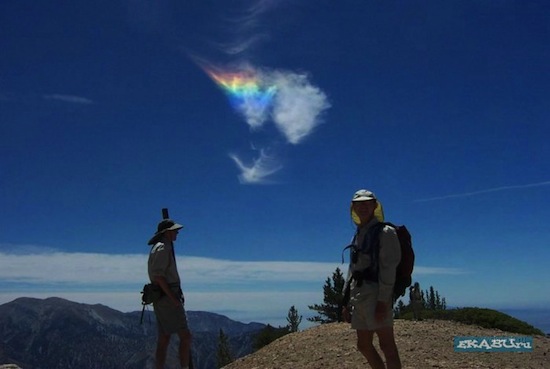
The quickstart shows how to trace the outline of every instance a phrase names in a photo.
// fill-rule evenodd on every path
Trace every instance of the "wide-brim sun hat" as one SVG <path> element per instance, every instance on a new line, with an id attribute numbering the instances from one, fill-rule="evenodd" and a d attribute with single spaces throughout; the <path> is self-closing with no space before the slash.
<path id="1" fill-rule="evenodd" d="M 174 221 L 170 219 L 162 219 L 164 220 L 160 221 L 157 227 L 157 231 L 149 241 L 148 240 L 148 245 L 152 245 L 158 242 L 162 236 L 162 234 L 168 231 L 178 230 L 183 228 L 183 225 L 179 224 Z"/>

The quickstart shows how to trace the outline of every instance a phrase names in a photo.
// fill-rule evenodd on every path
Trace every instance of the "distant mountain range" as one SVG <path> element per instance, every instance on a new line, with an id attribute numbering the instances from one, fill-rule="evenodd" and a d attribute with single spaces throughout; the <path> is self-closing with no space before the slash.
<path id="1" fill-rule="evenodd" d="M 153 369 L 157 330 L 153 311 L 145 311 L 143 324 L 140 324 L 141 311 L 124 313 L 100 304 L 92 305 L 77 303 L 56 297 L 46 299 L 20 298 L 0 306 L 0 364 L 13 363 L 25 369 Z M 241 357 L 253 351 L 252 345 L 255 334 L 266 326 L 260 323 L 246 323 L 237 322 L 219 314 L 197 311 L 187 311 L 188 319 L 193 336 L 193 344 L 192 351 L 195 369 L 217 369 L 216 357 L 220 328 L 228 338 L 234 357 Z M 173 336 L 167 359 L 167 366 L 177 363 L 177 337 Z"/>

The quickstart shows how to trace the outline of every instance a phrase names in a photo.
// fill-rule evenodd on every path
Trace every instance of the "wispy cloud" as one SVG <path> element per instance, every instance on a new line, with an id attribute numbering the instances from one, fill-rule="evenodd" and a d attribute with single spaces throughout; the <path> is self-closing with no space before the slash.
<path id="1" fill-rule="evenodd" d="M 260 150 L 260 156 L 252 161 L 251 165 L 246 165 L 236 154 L 229 154 L 230 158 L 234 161 L 241 172 L 239 176 L 239 181 L 244 184 L 261 184 L 274 183 L 267 178 L 283 168 L 276 159 L 265 154 L 265 150 Z"/>
<path id="2" fill-rule="evenodd" d="M 225 43 L 220 43 L 216 46 L 224 51 L 225 53 L 233 56 L 237 56 L 252 48 L 255 45 L 260 43 L 268 37 L 264 35 L 256 35 L 248 37 L 237 40 L 229 41 Z"/>
<path id="3" fill-rule="evenodd" d="M 40 284 L 68 284 L 110 287 L 131 284 L 147 279 L 146 262 L 148 254 L 114 254 L 53 252 L 26 254 L 14 254 L 0 251 L 0 280 L 10 283 Z M 178 256 L 178 263 L 187 285 L 204 286 L 228 285 L 232 284 L 236 286 L 253 281 L 258 290 L 264 289 L 263 283 L 321 283 L 338 267 L 346 269 L 346 265 L 332 263 L 285 261 L 241 261 L 184 256 Z M 417 266 L 414 272 L 418 274 L 461 274 L 463 270 L 452 268 Z"/>
<path id="4" fill-rule="evenodd" d="M 244 53 L 268 38 L 268 34 L 262 26 L 261 16 L 274 8 L 276 2 L 272 0 L 260 0 L 256 1 L 252 1 L 248 7 L 243 8 L 224 18 L 228 25 L 227 30 L 227 35 L 231 40 L 218 44 L 219 49 L 231 56 L 237 56 Z"/>
<path id="5" fill-rule="evenodd" d="M 295 305 L 304 315 L 308 314 L 307 305 L 322 301 L 322 287 L 327 277 L 331 276 L 337 266 L 346 274 L 347 266 L 334 263 L 283 261 L 242 261 L 183 256 L 179 256 L 177 261 L 182 279 L 188 309 L 218 312 L 237 320 L 248 321 L 254 320 L 274 324 L 287 324 L 284 320 L 290 306 Z M 18 297 L 28 297 L 45 298 L 55 296 L 78 302 L 92 304 L 100 303 L 122 311 L 140 310 L 140 289 L 148 280 L 146 267 L 147 254 L 115 254 L 50 252 L 19 254 L 0 252 L 0 304 L 8 302 Z M 457 269 L 422 267 L 415 267 L 415 276 L 428 274 L 451 275 L 465 273 Z"/>
<path id="6" fill-rule="evenodd" d="M 43 98 L 47 100 L 55 100 L 67 103 L 76 104 L 82 104 L 87 105 L 95 103 L 91 100 L 87 98 L 78 96 L 70 95 L 54 94 L 50 94 L 52 95 L 44 95 Z"/>
<path id="7" fill-rule="evenodd" d="M 522 189 L 537 187 L 550 186 L 550 181 L 545 181 L 547 182 L 542 182 L 530 184 L 523 185 L 505 186 L 488 189 L 471 192 L 447 195 L 435 197 L 426 198 L 414 200 L 413 202 L 424 202 L 440 200 L 448 199 L 453 198 L 460 198 L 474 196 L 489 193 Z"/>

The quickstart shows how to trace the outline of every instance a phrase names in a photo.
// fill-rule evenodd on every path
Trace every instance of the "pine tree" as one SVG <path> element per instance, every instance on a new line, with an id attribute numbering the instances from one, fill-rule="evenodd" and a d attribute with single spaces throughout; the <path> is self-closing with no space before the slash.
<path id="1" fill-rule="evenodd" d="M 435 291 L 435 309 L 438 310 L 442 310 L 441 307 L 441 300 L 438 291 Z"/>
<path id="2" fill-rule="evenodd" d="M 402 299 L 399 299 L 394 309 L 394 314 L 395 318 L 399 318 L 406 310 L 407 308 L 403 302 Z"/>
<path id="3" fill-rule="evenodd" d="M 424 291 L 422 291 L 422 297 L 424 304 L 424 308 L 427 310 L 446 310 L 447 307 L 445 298 L 441 296 L 437 290 L 435 290 L 433 286 L 429 286 L 431 287 L 425 291 L 425 298 L 424 295 Z"/>
<path id="4" fill-rule="evenodd" d="M 424 291 L 421 291 L 422 299 L 422 305 L 426 310 L 428 307 L 428 293 L 424 294 Z M 425 291 L 428 292 L 428 290 Z"/>
<path id="5" fill-rule="evenodd" d="M 289 330 L 291 333 L 296 332 L 298 332 L 299 328 L 299 326 L 302 320 L 302 316 L 298 314 L 298 312 L 294 305 L 289 309 L 289 310 L 287 318 L 288 326 L 287 326 Z"/>
<path id="6" fill-rule="evenodd" d="M 217 355 L 217 364 L 219 369 L 229 364 L 234 361 L 234 359 L 230 349 L 228 338 L 224 333 L 221 328 L 219 332 L 219 337 Z"/>
<path id="7" fill-rule="evenodd" d="M 308 319 L 309 321 L 316 322 L 323 324 L 328 323 L 342 321 L 342 314 L 341 307 L 345 282 L 344 276 L 339 268 L 336 269 L 331 278 L 327 277 L 323 290 L 324 293 L 323 304 L 316 304 L 307 306 L 309 309 L 317 311 L 318 315 Z"/>
<path id="8" fill-rule="evenodd" d="M 433 286 L 430 286 L 428 297 L 428 305 L 430 310 L 436 310 L 436 306 L 434 289 Z"/>

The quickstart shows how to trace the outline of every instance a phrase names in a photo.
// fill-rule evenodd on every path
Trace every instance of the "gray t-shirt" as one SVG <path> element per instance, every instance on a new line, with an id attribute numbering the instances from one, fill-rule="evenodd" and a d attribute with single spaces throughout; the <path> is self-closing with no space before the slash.
<path id="1" fill-rule="evenodd" d="M 165 278 L 168 284 L 173 285 L 180 284 L 180 278 L 177 269 L 176 263 L 173 256 L 174 255 L 173 244 L 169 242 L 157 242 L 151 249 L 148 261 L 148 270 L 149 278 L 153 283 L 156 276 L 161 276 Z"/>

